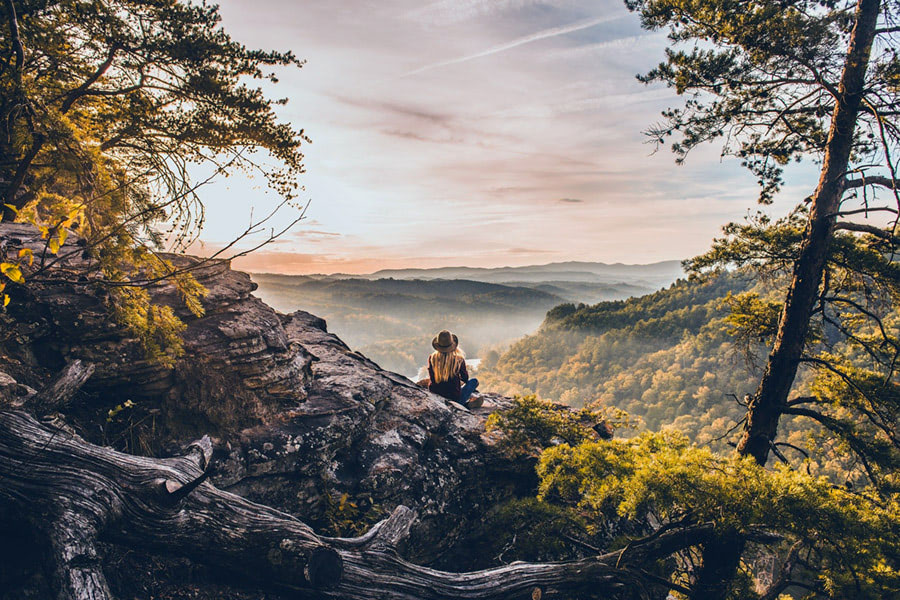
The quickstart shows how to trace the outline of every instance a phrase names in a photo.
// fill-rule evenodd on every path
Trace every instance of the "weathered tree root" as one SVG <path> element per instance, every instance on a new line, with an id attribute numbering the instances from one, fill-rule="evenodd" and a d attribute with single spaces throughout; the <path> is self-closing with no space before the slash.
<path id="1" fill-rule="evenodd" d="M 95 365 L 76 359 L 68 363 L 64 369 L 53 378 L 47 386 L 39 392 L 25 400 L 23 407 L 33 414 L 40 417 L 57 410 L 64 408 L 92 375 L 95 370 Z"/>
<path id="2" fill-rule="evenodd" d="M 636 570 L 629 569 L 701 540 L 709 533 L 703 527 L 655 537 L 648 543 L 594 558 L 547 564 L 518 563 L 470 573 L 448 573 L 415 565 L 401 559 L 394 548 L 408 533 L 416 514 L 403 506 L 361 538 L 329 538 L 316 535 L 310 527 L 289 515 L 220 490 L 204 480 L 212 445 L 207 437 L 191 445 L 185 456 L 165 459 L 132 456 L 85 442 L 70 432 L 48 426 L 21 411 L 0 411 L 0 503 L 26 517 L 46 536 L 55 555 L 55 582 L 60 600 L 111 600 L 96 549 L 97 540 L 126 545 L 162 555 L 174 555 L 239 572 L 261 589 L 292 591 L 299 597 L 359 599 L 422 600 L 445 598 L 496 599 L 547 597 L 563 592 L 606 598 L 644 597 L 645 593 Z"/>

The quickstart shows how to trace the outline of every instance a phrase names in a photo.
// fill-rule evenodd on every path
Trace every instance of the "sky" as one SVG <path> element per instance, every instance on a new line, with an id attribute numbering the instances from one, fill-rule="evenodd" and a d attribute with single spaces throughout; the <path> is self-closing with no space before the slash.
<path id="1" fill-rule="evenodd" d="M 664 33 L 644 31 L 619 0 L 437 0 L 329 0 L 223 0 L 220 5 L 224 28 L 237 40 L 251 47 L 292 51 L 307 62 L 303 68 L 280 71 L 271 96 L 288 98 L 278 115 L 309 135 L 300 200 L 310 202 L 303 221 L 274 243 L 235 263 L 236 267 L 258 272 L 303 273 L 367 273 L 383 268 L 459 266 L 499 267 L 574 260 L 637 263 L 686 258 L 703 252 L 725 222 L 742 219 L 753 206 L 757 191 L 754 178 L 733 159 L 721 159 L 718 146 L 696 149 L 681 167 L 666 148 L 656 153 L 641 132 L 660 120 L 660 111 L 683 102 L 670 88 L 640 84 L 634 76 L 657 65 L 667 44 Z M 203 237 L 205 251 L 215 250 L 245 229 L 250 218 L 269 210 L 277 198 L 259 181 L 230 176 L 201 190 L 208 212 Z M 815 186 L 815 173 L 803 169 L 782 196 L 786 202 L 807 196 Z M 290 221 L 291 211 L 279 213 L 275 225 Z"/>

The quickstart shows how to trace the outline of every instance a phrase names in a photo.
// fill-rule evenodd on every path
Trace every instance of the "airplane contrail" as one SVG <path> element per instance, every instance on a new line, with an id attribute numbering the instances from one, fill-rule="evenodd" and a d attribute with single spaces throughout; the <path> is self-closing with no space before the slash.
<path id="1" fill-rule="evenodd" d="M 411 76 L 440 67 L 456 64 L 502 52 L 525 44 L 585 29 L 607 22 L 621 18 L 621 15 L 610 15 L 602 17 L 580 21 L 564 26 L 544 30 L 527 36 L 521 37 L 506 43 L 492 47 L 478 53 L 430 64 L 404 73 L 401 77 Z"/>

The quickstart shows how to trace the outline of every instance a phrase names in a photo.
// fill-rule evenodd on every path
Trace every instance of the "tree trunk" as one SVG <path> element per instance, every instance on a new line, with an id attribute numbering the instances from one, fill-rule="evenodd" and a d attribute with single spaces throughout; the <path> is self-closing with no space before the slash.
<path id="1" fill-rule="evenodd" d="M 736 448 L 740 456 L 752 456 L 760 466 L 766 464 L 788 396 L 793 385 L 808 333 L 812 312 L 817 300 L 846 178 L 858 115 L 864 94 L 865 78 L 880 8 L 880 0 L 859 0 L 856 11 L 856 22 L 852 31 L 826 145 L 823 164 L 817 188 L 811 202 L 808 221 L 779 323 L 774 345 L 758 388 L 750 403 L 742 436 Z M 735 539 L 729 542 L 711 544 L 703 553 L 703 564 L 718 566 L 731 564 L 734 568 L 701 568 L 697 580 L 698 598 L 724 598 L 744 547 L 744 541 Z"/>
<path id="2" fill-rule="evenodd" d="M 703 548 L 701 564 L 692 587 L 692 600 L 724 598 L 728 595 L 728 591 L 737 571 L 746 543 L 744 537 L 738 534 L 723 536 L 706 543 Z"/>
<path id="3" fill-rule="evenodd" d="M 748 411 L 746 424 L 737 451 L 741 456 L 752 456 L 761 466 L 766 463 L 782 412 L 793 384 L 808 332 L 812 311 L 817 300 L 847 174 L 857 120 L 864 93 L 866 72 L 880 8 L 880 0 L 860 0 L 857 6 L 856 20 L 838 90 L 839 97 L 836 103 L 826 144 L 824 160 L 819 182 L 810 206 L 809 218 L 790 286 L 780 318 L 775 341 L 762 378 Z"/>
<path id="4" fill-rule="evenodd" d="M 33 520 L 29 523 L 48 540 L 53 554 L 53 577 L 60 600 L 107 600 L 111 598 L 97 553 L 97 540 L 162 554 L 180 556 L 240 573 L 263 590 L 290 591 L 303 598 L 341 598 L 349 600 L 432 600 L 456 598 L 492 600 L 580 595 L 602 598 L 647 598 L 640 569 L 673 552 L 708 540 L 714 529 L 711 523 L 668 532 L 631 544 L 623 550 L 588 559 L 556 563 L 518 563 L 470 573 L 447 573 L 415 565 L 400 558 L 394 548 L 407 534 L 416 514 L 402 506 L 363 537 L 350 539 L 322 537 L 296 518 L 215 488 L 204 479 L 212 448 L 208 437 L 193 444 L 182 458 L 156 459 L 129 455 L 87 443 L 72 433 L 41 423 L 25 412 L 0 410 L 0 506 Z"/>

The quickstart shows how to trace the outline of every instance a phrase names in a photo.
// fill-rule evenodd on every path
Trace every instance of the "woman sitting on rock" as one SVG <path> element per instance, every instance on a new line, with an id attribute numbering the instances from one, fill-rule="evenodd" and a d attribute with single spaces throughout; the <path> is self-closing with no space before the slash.
<path id="1" fill-rule="evenodd" d="M 428 363 L 429 383 L 428 387 L 431 392 L 438 394 L 449 400 L 459 403 L 468 409 L 477 408 L 483 404 L 483 400 L 479 397 L 471 397 L 478 384 L 477 378 L 469 378 L 464 355 L 458 346 L 458 337 L 447 330 L 443 330 L 432 340 L 432 346 L 436 351 L 429 356 Z"/>

